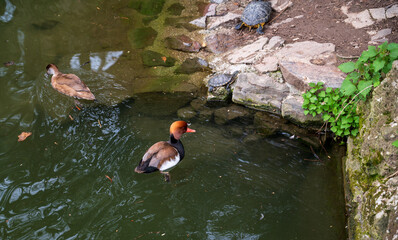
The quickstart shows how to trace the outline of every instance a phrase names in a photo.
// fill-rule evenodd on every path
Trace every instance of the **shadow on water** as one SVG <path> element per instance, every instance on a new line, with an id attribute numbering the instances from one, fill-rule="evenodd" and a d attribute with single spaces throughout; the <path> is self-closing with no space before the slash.
<path id="1" fill-rule="evenodd" d="M 120 23 L 132 10 L 145 14 L 146 23 L 158 23 L 157 16 L 151 15 L 146 1 L 118 1 L 115 6 L 108 2 L 88 1 L 44 1 L 39 2 L 0 0 L 0 39 L 5 45 L 0 51 L 0 61 L 5 62 L 14 61 L 12 65 L 0 65 L 0 140 L 0 239 L 154 239 L 160 237 L 167 239 L 344 239 L 345 233 L 344 204 L 339 156 L 330 158 L 320 153 L 321 162 L 311 162 L 303 160 L 313 158 L 313 154 L 305 143 L 282 131 L 267 137 L 255 133 L 252 119 L 245 118 L 217 125 L 212 117 L 199 117 L 190 119 L 191 127 L 197 131 L 182 138 L 186 151 L 185 159 L 171 171 L 171 182 L 167 184 L 159 173 L 137 174 L 134 169 L 145 152 L 154 142 L 168 139 L 170 123 L 178 119 L 177 110 L 192 105 L 193 95 L 180 93 L 138 93 L 149 88 L 148 79 L 162 80 L 155 73 L 140 65 L 139 53 L 133 51 L 126 42 L 131 25 Z M 81 110 L 76 108 L 74 100 L 57 93 L 50 85 L 50 77 L 45 75 L 45 66 L 51 62 L 58 64 L 61 72 L 77 74 L 96 95 L 98 102 L 81 101 Z M 17 136 L 24 131 L 33 133 L 24 142 L 17 142 Z M 165 10 L 179 1 L 161 1 Z M 177 12 L 184 12 L 179 5 Z"/>

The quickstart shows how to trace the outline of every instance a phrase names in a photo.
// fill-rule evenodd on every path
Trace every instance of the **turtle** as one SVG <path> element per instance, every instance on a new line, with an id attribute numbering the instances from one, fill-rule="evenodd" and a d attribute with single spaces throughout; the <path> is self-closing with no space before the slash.
<path id="1" fill-rule="evenodd" d="M 227 86 L 226 87 L 226 89 L 229 89 L 230 84 L 234 81 L 236 76 L 239 72 L 240 71 L 235 71 L 234 73 L 230 74 L 219 74 L 212 77 L 208 82 L 208 87 L 209 85 L 208 91 L 211 92 L 212 92 L 215 87 Z"/>
<path id="2" fill-rule="evenodd" d="M 241 18 L 241 22 L 235 26 L 235 29 L 238 30 L 242 28 L 244 26 L 249 27 L 249 29 L 253 28 L 257 28 L 257 33 L 260 34 L 264 34 L 263 30 L 264 26 L 265 23 L 269 20 L 270 16 L 272 10 L 270 2 L 266 2 L 262 0 L 254 0 L 249 3 L 244 10 L 242 15 Z"/>

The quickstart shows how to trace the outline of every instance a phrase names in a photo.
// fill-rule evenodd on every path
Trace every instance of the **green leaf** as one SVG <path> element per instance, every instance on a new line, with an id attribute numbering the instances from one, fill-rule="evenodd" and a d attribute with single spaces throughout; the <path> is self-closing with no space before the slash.
<path id="1" fill-rule="evenodd" d="M 375 46 L 368 46 L 368 50 L 363 52 L 361 56 L 364 56 L 368 58 L 368 59 L 373 57 L 377 55 L 377 51 Z"/>
<path id="2" fill-rule="evenodd" d="M 341 136 L 342 136 L 343 130 L 339 129 L 340 130 L 336 131 L 336 135 Z"/>
<path id="3" fill-rule="evenodd" d="M 344 95 L 349 96 L 349 95 L 353 95 L 357 90 L 356 86 L 349 80 L 345 79 L 342 84 L 341 87 L 341 91 L 342 91 Z"/>
<path id="4" fill-rule="evenodd" d="M 347 75 L 346 79 L 351 80 L 349 79 L 353 80 L 354 83 L 356 83 L 360 77 L 361 75 L 357 72 L 351 72 L 351 73 Z"/>
<path id="5" fill-rule="evenodd" d="M 350 130 L 348 129 L 347 128 L 344 132 L 345 137 L 346 136 L 350 135 Z"/>
<path id="6" fill-rule="evenodd" d="M 372 87 L 368 87 L 374 83 L 371 81 L 360 81 L 358 84 L 358 91 L 362 91 L 361 94 L 364 97 L 366 97 L 368 93 L 372 90 Z M 368 89 L 365 89 L 366 88 Z"/>
<path id="7" fill-rule="evenodd" d="M 357 136 L 358 132 L 358 129 L 353 129 L 351 132 L 351 133 L 353 136 Z"/>
<path id="8" fill-rule="evenodd" d="M 331 116 L 328 114 L 324 114 L 323 116 L 323 120 L 326 121 L 328 121 L 329 120 Z"/>
<path id="9" fill-rule="evenodd" d="M 310 110 L 305 110 L 304 113 L 306 115 L 308 115 L 309 111 Z"/>
<path id="10" fill-rule="evenodd" d="M 309 106 L 309 110 L 315 110 L 317 108 L 315 104 L 312 104 Z"/>
<path id="11" fill-rule="evenodd" d="M 377 58 L 373 63 L 374 71 L 377 72 L 381 70 L 384 66 L 385 65 L 385 61 L 379 58 Z"/>
<path id="12" fill-rule="evenodd" d="M 310 88 L 310 93 L 314 94 L 317 90 L 316 88 L 312 88 L 311 90 Z"/>
<path id="13" fill-rule="evenodd" d="M 398 49 L 398 43 L 391 43 L 389 44 L 388 44 L 387 48 L 390 52 L 391 51 L 395 49 Z"/>
<path id="14" fill-rule="evenodd" d="M 310 85 L 309 86 L 312 88 L 313 88 L 317 85 L 316 84 L 312 82 L 308 84 Z"/>
<path id="15" fill-rule="evenodd" d="M 309 99 L 305 98 L 307 99 L 304 99 L 303 105 L 306 105 L 310 103 Z"/>
<path id="16" fill-rule="evenodd" d="M 394 60 L 398 58 L 398 49 L 394 49 L 392 50 L 391 50 L 389 55 L 392 60 Z"/>
<path id="17" fill-rule="evenodd" d="M 317 81 L 317 86 L 320 87 L 321 87 L 325 84 L 323 82 L 319 81 L 318 83 Z"/>
<path id="18" fill-rule="evenodd" d="M 393 142 L 392 145 L 398 148 L 398 140 L 397 140 Z"/>
<path id="19" fill-rule="evenodd" d="M 318 101 L 316 100 L 318 100 L 316 96 L 313 96 L 309 99 L 311 103 L 314 103 Z"/>
<path id="20" fill-rule="evenodd" d="M 379 51 L 383 51 L 387 49 L 388 49 L 388 43 L 386 40 L 384 43 L 378 46 L 378 48 L 381 50 Z"/>
<path id="21" fill-rule="evenodd" d="M 326 95 L 325 91 L 321 91 L 318 95 L 320 97 L 324 98 Z"/>
<path id="22" fill-rule="evenodd" d="M 326 89 L 326 93 L 331 93 L 332 92 L 332 88 L 331 87 L 327 87 Z"/>
<path id="23" fill-rule="evenodd" d="M 332 132 L 336 133 L 336 132 L 338 128 L 337 126 L 333 126 L 331 129 Z"/>
<path id="24" fill-rule="evenodd" d="M 338 66 L 338 67 L 342 72 L 347 73 L 351 72 L 355 70 L 355 63 L 353 62 L 348 62 L 344 63 Z"/>

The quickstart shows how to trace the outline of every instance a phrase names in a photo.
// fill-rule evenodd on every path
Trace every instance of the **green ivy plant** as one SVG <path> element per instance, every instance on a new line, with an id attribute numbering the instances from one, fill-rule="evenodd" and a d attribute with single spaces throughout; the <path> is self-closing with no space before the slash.
<path id="1" fill-rule="evenodd" d="M 330 129 L 337 136 L 343 137 L 348 136 L 355 136 L 358 134 L 359 122 L 359 117 L 356 111 L 357 102 L 361 100 L 365 101 L 373 88 L 379 86 L 381 81 L 392 68 L 392 62 L 398 58 L 398 44 L 385 42 L 376 48 L 375 46 L 369 46 L 367 51 L 363 52 L 356 62 L 349 62 L 341 64 L 338 68 L 347 75 L 340 88 L 325 88 L 323 82 L 313 83 L 309 83 L 310 89 L 303 94 L 304 101 L 302 106 L 305 115 L 310 114 L 313 116 L 320 114 L 325 122 L 330 124 Z"/>

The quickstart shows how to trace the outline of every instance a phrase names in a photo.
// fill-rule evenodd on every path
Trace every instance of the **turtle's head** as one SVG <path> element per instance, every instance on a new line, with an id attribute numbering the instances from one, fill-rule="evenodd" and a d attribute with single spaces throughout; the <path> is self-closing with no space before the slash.
<path id="1" fill-rule="evenodd" d="M 56 65 L 52 64 L 48 64 L 46 68 L 48 74 L 53 75 L 57 73 L 58 71 L 58 69 Z"/>

